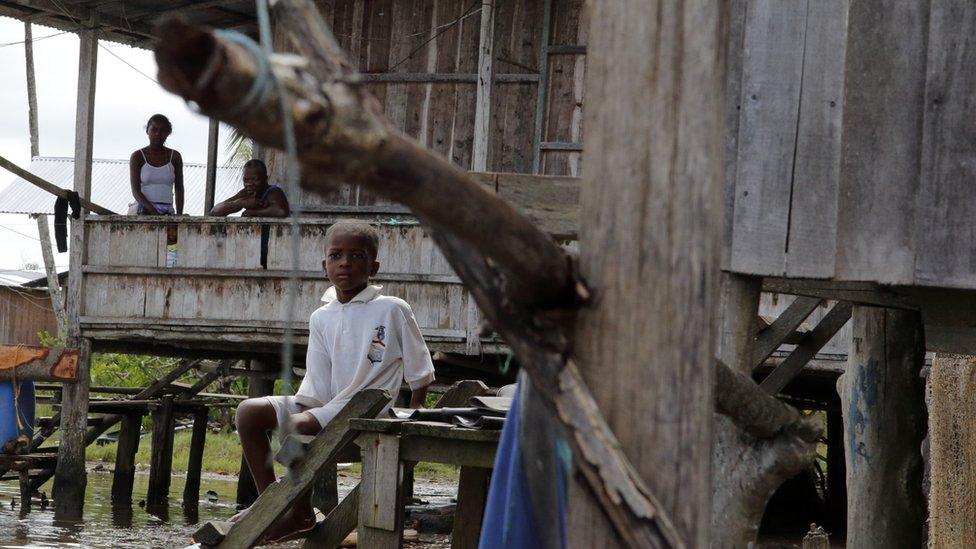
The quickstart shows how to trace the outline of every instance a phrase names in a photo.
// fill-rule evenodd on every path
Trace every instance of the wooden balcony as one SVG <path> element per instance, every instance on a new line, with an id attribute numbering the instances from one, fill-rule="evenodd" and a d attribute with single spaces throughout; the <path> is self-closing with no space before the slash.
<path id="1" fill-rule="evenodd" d="M 307 317 L 321 305 L 320 298 L 330 285 L 321 266 L 327 228 L 339 218 L 335 216 L 300 220 L 299 296 L 297 309 L 287 309 L 287 296 L 291 264 L 290 243 L 291 229 L 287 220 L 244 218 L 181 218 L 175 222 L 178 234 L 177 266 L 166 268 L 166 226 L 176 218 L 121 216 L 93 216 L 86 219 L 86 246 L 83 270 L 81 323 L 83 336 L 94 340 L 96 348 L 163 353 L 240 354 L 257 355 L 277 353 L 288 322 L 294 320 L 294 342 L 301 347 L 307 343 Z M 374 282 L 383 285 L 385 294 L 401 297 L 410 303 L 431 350 L 471 354 L 501 352 L 500 341 L 479 338 L 480 315 L 474 302 L 423 228 L 410 215 L 358 216 L 374 223 L 380 232 L 380 271 Z M 266 250 L 262 253 L 262 232 L 266 233 Z"/>

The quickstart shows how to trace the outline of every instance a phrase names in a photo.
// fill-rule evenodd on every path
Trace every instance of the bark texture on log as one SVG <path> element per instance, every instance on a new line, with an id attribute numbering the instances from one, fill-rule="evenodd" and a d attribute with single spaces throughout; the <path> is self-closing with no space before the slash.
<path id="1" fill-rule="evenodd" d="M 926 413 L 923 382 L 920 373 L 924 363 L 925 348 L 922 323 L 918 312 L 857 306 L 853 314 L 852 343 L 846 372 L 838 381 L 844 418 L 848 500 L 847 541 L 849 547 L 919 547 L 922 543 L 926 509 L 922 486 L 923 467 L 921 445 L 926 433 Z"/>
<path id="2" fill-rule="evenodd" d="M 973 488 L 976 483 L 976 430 L 972 429 L 976 421 L 976 400 L 972 397 L 976 389 L 976 357 L 938 354 L 933 361 L 929 382 L 930 483 L 929 502 L 929 547 L 976 547 L 976 493 Z"/>
<path id="3" fill-rule="evenodd" d="M 593 306 L 582 309 L 575 333 L 574 354 L 585 380 L 624 450 L 672 518 L 684 544 L 691 547 L 706 547 L 709 521 L 712 405 L 713 312 L 717 298 L 721 212 L 725 69 L 725 7 L 720 3 L 695 0 L 681 3 L 621 1 L 593 3 L 587 57 L 585 126 L 587 130 L 581 199 L 580 271 L 596 291 Z M 603 547 L 614 543 L 600 511 L 581 498 L 571 498 L 570 518 L 573 547 Z"/>

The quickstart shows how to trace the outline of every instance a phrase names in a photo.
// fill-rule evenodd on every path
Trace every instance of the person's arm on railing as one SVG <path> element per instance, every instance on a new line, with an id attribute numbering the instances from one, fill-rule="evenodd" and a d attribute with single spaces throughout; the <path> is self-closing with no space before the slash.
<path id="1" fill-rule="evenodd" d="M 241 190 L 235 195 L 222 202 L 215 205 L 207 215 L 224 217 L 242 210 L 246 208 L 246 204 L 255 199 L 248 194 L 246 190 Z"/>
<path id="2" fill-rule="evenodd" d="M 282 190 L 274 189 L 268 195 L 265 203 L 263 204 L 255 198 L 253 203 L 245 205 L 245 210 L 241 215 L 248 217 L 287 217 L 290 212 L 289 204 Z"/>

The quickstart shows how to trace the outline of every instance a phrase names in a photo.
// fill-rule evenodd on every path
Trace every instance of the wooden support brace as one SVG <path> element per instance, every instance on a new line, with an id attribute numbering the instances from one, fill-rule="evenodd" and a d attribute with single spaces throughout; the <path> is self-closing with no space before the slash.
<path id="1" fill-rule="evenodd" d="M 188 509 L 198 507 L 199 498 L 200 482 L 203 456 L 206 439 L 209 415 L 207 407 L 200 407 L 194 413 L 193 427 L 187 469 L 186 481 L 183 494 L 183 507 Z"/>
<path id="2" fill-rule="evenodd" d="M 358 520 L 360 492 L 360 487 L 358 483 L 348 495 L 326 516 L 325 520 L 317 525 L 309 535 L 303 546 L 305 549 L 320 548 L 331 549 L 338 546 L 348 535 L 356 529 Z"/>
<path id="3" fill-rule="evenodd" d="M 485 468 L 461 466 L 460 472 L 456 512 L 451 541 L 451 549 L 477 549 L 478 545 L 488 489 L 491 470 Z"/>
<path id="4" fill-rule="evenodd" d="M 363 433 L 357 441 L 364 453 L 363 461 L 359 513 L 358 540 L 363 546 L 378 549 L 398 549 L 401 543 L 402 529 L 402 505 L 400 483 L 401 467 L 398 436 L 380 433 Z"/>
<path id="5" fill-rule="evenodd" d="M 173 396 L 165 396 L 162 400 L 161 406 L 153 412 L 152 451 L 150 466 L 149 483 L 146 501 L 147 506 L 163 505 L 167 503 L 170 486 L 172 467 L 173 433 Z"/>
<path id="6" fill-rule="evenodd" d="M 847 322 L 851 317 L 853 305 L 849 302 L 838 302 L 831 310 L 794 350 L 760 385 L 762 389 L 771 394 L 775 394 L 780 391 L 799 374 L 803 367 Z"/>
<path id="7" fill-rule="evenodd" d="M 761 365 L 779 347 L 816 308 L 823 301 L 818 298 L 800 296 L 768 327 L 759 334 L 753 347 L 752 364 L 753 370 Z"/>
<path id="8" fill-rule="evenodd" d="M 115 467 L 113 475 L 113 479 L 111 500 L 113 504 L 130 504 L 132 500 L 133 485 L 135 470 L 135 460 L 140 440 L 142 413 L 128 414 L 123 418 L 116 453 Z"/>
<path id="9" fill-rule="evenodd" d="M 328 423 L 309 445 L 306 456 L 292 468 L 287 476 L 268 487 L 252 505 L 247 520 L 235 523 L 218 546 L 222 548 L 240 548 L 253 546 L 278 518 L 288 510 L 294 501 L 309 490 L 322 467 L 334 460 L 340 449 L 351 443 L 356 434 L 349 426 L 349 419 L 357 417 L 373 417 L 383 409 L 391 398 L 386 391 L 372 389 L 361 392 L 354 396 L 332 421 Z M 194 541 L 202 542 L 195 533 Z"/>

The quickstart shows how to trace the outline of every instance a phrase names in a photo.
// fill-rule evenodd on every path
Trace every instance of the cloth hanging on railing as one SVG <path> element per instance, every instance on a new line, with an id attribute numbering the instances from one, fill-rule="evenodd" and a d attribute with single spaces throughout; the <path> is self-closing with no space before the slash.
<path id="1" fill-rule="evenodd" d="M 58 252 L 63 253 L 68 250 L 67 241 L 67 217 L 69 205 L 71 210 L 71 217 L 74 219 L 80 219 L 81 208 L 80 197 L 78 193 L 74 191 L 67 191 L 67 198 L 58 197 L 55 202 L 54 211 L 54 216 L 55 238 Z"/>

